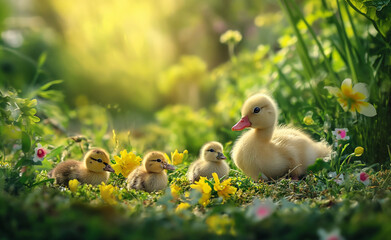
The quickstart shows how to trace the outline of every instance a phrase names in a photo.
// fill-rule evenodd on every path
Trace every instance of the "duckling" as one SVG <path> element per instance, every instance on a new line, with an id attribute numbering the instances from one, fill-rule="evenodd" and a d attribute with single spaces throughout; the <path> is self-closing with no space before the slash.
<path id="1" fill-rule="evenodd" d="M 223 176 L 227 177 L 230 169 L 227 163 L 224 161 L 226 158 L 223 153 L 223 148 L 222 144 L 218 142 L 213 141 L 205 144 L 201 149 L 199 159 L 192 163 L 188 169 L 187 176 L 190 182 L 198 181 L 201 176 L 203 177 L 212 178 L 212 173 L 216 172 L 220 179 Z"/>
<path id="2" fill-rule="evenodd" d="M 113 168 L 111 167 L 108 153 L 104 150 L 100 148 L 95 148 L 90 150 L 85 154 L 83 162 L 75 160 L 68 160 L 61 163 L 57 165 L 54 169 L 49 172 L 49 177 L 54 178 L 56 183 L 60 185 L 68 186 L 69 180 L 76 179 L 81 183 L 96 185 L 101 184 L 102 182 L 106 183 L 109 177 L 110 172 L 114 172 Z"/>
<path id="3" fill-rule="evenodd" d="M 147 192 L 151 192 L 161 190 L 167 187 L 168 181 L 167 173 L 163 169 L 171 170 L 175 170 L 174 166 L 167 163 L 167 161 L 163 153 L 158 151 L 154 151 L 145 155 L 143 159 L 142 165 L 138 167 L 132 172 L 130 174 L 127 179 L 127 187 L 129 190 L 132 189 L 143 190 Z"/>
<path id="4" fill-rule="evenodd" d="M 324 142 L 314 142 L 308 135 L 297 129 L 285 126 L 277 126 L 278 111 L 277 106 L 273 99 L 264 94 L 256 94 L 246 100 L 242 107 L 241 112 L 242 116 L 241 120 L 232 127 L 232 131 L 239 131 L 249 127 L 252 129 L 242 134 L 234 144 L 231 154 L 236 166 L 242 170 L 246 175 L 257 181 L 261 175 L 264 180 L 275 179 L 289 173 L 293 179 L 297 179 L 305 174 L 308 166 L 314 163 L 317 158 L 323 158 L 329 155 L 331 151 L 330 146 Z"/>

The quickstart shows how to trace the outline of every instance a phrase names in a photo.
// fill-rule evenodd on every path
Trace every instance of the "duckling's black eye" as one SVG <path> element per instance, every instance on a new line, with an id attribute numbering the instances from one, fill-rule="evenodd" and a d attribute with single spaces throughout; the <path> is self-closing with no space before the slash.
<path id="1" fill-rule="evenodd" d="M 207 151 L 214 152 L 216 151 L 214 149 L 210 149 Z"/>
<path id="2" fill-rule="evenodd" d="M 155 161 L 160 162 L 161 162 L 161 159 L 158 159 Z"/>
<path id="3" fill-rule="evenodd" d="M 259 113 L 261 109 L 259 107 L 255 107 L 253 111 L 255 113 Z"/>
<path id="4" fill-rule="evenodd" d="M 102 159 L 98 158 L 100 159 L 96 160 L 100 163 L 102 163 Z"/>

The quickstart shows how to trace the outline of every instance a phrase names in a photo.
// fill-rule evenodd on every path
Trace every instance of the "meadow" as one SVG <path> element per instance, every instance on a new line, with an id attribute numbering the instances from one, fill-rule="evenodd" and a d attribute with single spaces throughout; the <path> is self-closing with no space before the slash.
<path id="1" fill-rule="evenodd" d="M 391 105 L 391 1 L 370 0 L 302 1 L 285 0 L 273 1 L 212 1 L 205 3 L 190 1 L 142 2 L 119 0 L 113 2 L 79 3 L 52 1 L 4 1 L 0 4 L 0 239 L 69 239 L 201 239 L 387 239 L 391 233 L 391 170 Z M 301 129 L 317 141 L 326 141 L 332 148 L 331 157 L 319 159 L 309 167 L 305 178 L 295 181 L 286 176 L 268 181 L 253 181 L 236 166 L 231 157 L 232 146 L 242 132 L 231 131 L 231 127 L 241 118 L 240 109 L 247 98 L 257 92 L 266 92 L 274 98 L 279 108 L 278 122 Z M 114 170 L 106 184 L 94 186 L 73 181 L 66 187 L 57 185 L 47 174 L 50 170 L 66 159 L 80 159 L 92 147 L 100 147 L 109 152 L 111 164 Z M 126 188 L 126 178 L 140 163 L 145 154 L 151 150 L 163 151 L 176 170 L 168 172 L 168 187 L 164 190 L 151 193 Z M 226 179 L 212 178 L 190 183 L 186 176 L 190 164 L 197 159 L 201 146 L 210 140 L 223 143 L 226 160 L 231 169 Z"/>

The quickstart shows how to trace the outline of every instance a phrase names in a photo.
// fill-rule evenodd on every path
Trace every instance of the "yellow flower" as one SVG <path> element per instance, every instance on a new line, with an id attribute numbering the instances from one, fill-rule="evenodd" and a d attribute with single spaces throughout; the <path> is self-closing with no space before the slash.
<path id="1" fill-rule="evenodd" d="M 71 180 L 70 180 L 68 184 L 69 186 L 70 191 L 72 192 L 76 192 L 80 183 L 77 179 L 73 179 Z"/>
<path id="2" fill-rule="evenodd" d="M 199 181 L 195 181 L 195 184 L 191 184 L 190 187 L 199 191 L 202 195 L 200 199 L 199 198 L 199 203 L 203 205 L 203 206 L 207 206 L 209 204 L 211 195 L 211 191 L 212 189 L 206 181 L 205 183 L 206 177 L 200 177 L 200 179 Z"/>
<path id="3" fill-rule="evenodd" d="M 311 116 L 305 116 L 303 120 L 303 122 L 307 125 L 313 125 L 314 123 L 314 121 Z"/>
<path id="4" fill-rule="evenodd" d="M 190 192 L 188 191 L 184 193 L 185 198 L 189 198 L 190 196 Z"/>
<path id="5" fill-rule="evenodd" d="M 354 151 L 354 155 L 358 157 L 362 155 L 364 152 L 364 148 L 359 146 L 360 147 L 356 147 Z"/>
<path id="6" fill-rule="evenodd" d="M 337 100 L 343 109 L 345 111 L 349 111 L 355 116 L 357 112 L 366 116 L 372 117 L 376 115 L 376 110 L 373 105 L 367 102 L 369 94 L 366 84 L 362 83 L 356 83 L 352 88 L 352 79 L 345 79 L 342 83 L 341 88 L 326 86 L 325 88 L 332 94 L 337 97 Z"/>
<path id="7" fill-rule="evenodd" d="M 117 202 L 116 198 L 114 194 L 114 190 L 117 190 L 118 188 L 111 185 L 112 184 L 106 185 L 103 181 L 101 185 L 99 185 L 99 187 L 101 196 L 105 203 L 112 205 L 116 205 L 117 203 Z"/>
<path id="8" fill-rule="evenodd" d="M 232 194 L 236 193 L 237 189 L 236 187 L 230 186 L 231 178 L 228 179 L 223 181 L 221 184 L 217 174 L 216 173 L 212 173 L 215 183 L 214 186 L 214 190 L 216 190 L 218 194 L 218 196 L 223 198 L 223 200 L 225 200 L 229 198 Z"/>
<path id="9" fill-rule="evenodd" d="M 221 35 L 220 40 L 221 43 L 230 44 L 236 44 L 242 40 L 242 36 L 240 32 L 239 31 L 229 30 L 225 32 L 225 33 Z"/>
<path id="10" fill-rule="evenodd" d="M 142 159 L 138 156 L 137 156 L 132 152 L 127 153 L 127 150 L 124 150 L 120 152 L 121 157 L 115 156 L 114 157 L 116 164 L 113 164 L 112 167 L 117 175 L 121 174 L 125 177 L 127 177 L 135 168 L 139 166 Z"/>
<path id="11" fill-rule="evenodd" d="M 189 208 L 191 205 L 188 203 L 180 203 L 177 207 L 175 211 L 176 213 L 177 211 L 177 213 Z"/>
<path id="12" fill-rule="evenodd" d="M 179 198 L 179 192 L 181 188 L 179 186 L 175 184 L 171 184 L 170 187 L 172 196 L 175 198 Z"/>
<path id="13" fill-rule="evenodd" d="M 236 233 L 234 229 L 234 220 L 225 215 L 223 216 L 216 215 L 212 215 L 206 219 L 206 224 L 208 225 L 209 231 L 216 233 L 217 235 L 221 235 L 229 233 L 232 235 L 235 235 Z"/>
<path id="14" fill-rule="evenodd" d="M 167 154 L 165 154 L 166 160 L 167 158 L 169 164 L 177 165 L 182 163 L 183 159 L 186 154 L 188 154 L 188 151 L 186 150 L 183 151 L 183 153 L 179 153 L 177 149 L 176 149 L 174 153 L 172 151 L 171 154 L 171 158 L 169 158 Z"/>

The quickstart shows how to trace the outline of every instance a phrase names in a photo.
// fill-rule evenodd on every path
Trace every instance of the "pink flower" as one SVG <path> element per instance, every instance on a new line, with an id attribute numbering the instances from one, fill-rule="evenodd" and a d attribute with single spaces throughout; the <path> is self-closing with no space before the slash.
<path id="1" fill-rule="evenodd" d="M 261 201 L 257 199 L 256 199 L 253 204 L 249 209 L 248 216 L 249 214 L 249 217 L 254 219 L 260 221 L 270 216 L 274 211 L 276 206 L 275 205 L 271 199 L 268 199 Z"/>
<path id="2" fill-rule="evenodd" d="M 43 161 L 43 160 L 47 153 L 47 150 L 45 148 L 44 149 L 40 143 L 38 143 L 36 149 L 35 147 L 35 152 L 33 160 L 35 162 Z"/>
<path id="3" fill-rule="evenodd" d="M 327 232 L 323 229 L 319 229 L 318 232 L 318 234 L 321 240 L 341 240 L 345 239 L 341 236 L 340 231 L 339 229 L 335 229 L 329 232 Z"/>
<path id="4" fill-rule="evenodd" d="M 365 185 L 368 186 L 370 183 L 369 176 L 366 172 L 362 172 L 357 175 L 357 180 L 361 182 Z"/>
<path id="5" fill-rule="evenodd" d="M 258 218 L 259 219 L 263 219 L 269 216 L 270 214 L 271 216 L 272 211 L 269 207 L 269 206 L 264 205 L 260 205 L 256 210 L 256 215 Z"/>
<path id="6" fill-rule="evenodd" d="M 351 137 L 347 136 L 347 132 L 350 131 L 346 128 L 336 128 L 335 131 L 332 131 L 332 134 L 335 136 L 336 140 L 349 140 L 350 138 Z"/>

